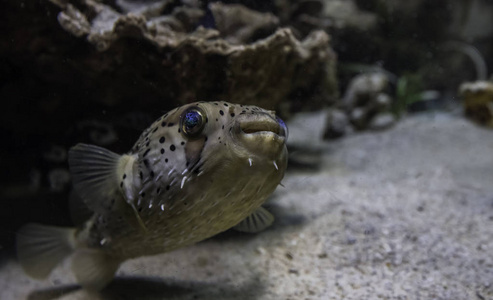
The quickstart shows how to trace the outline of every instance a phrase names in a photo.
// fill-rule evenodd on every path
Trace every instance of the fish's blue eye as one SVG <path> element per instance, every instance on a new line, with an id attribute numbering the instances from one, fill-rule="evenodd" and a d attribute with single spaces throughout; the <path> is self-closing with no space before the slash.
<path id="1" fill-rule="evenodd" d="M 187 110 L 182 114 L 181 121 L 181 127 L 184 134 L 190 137 L 196 136 L 201 132 L 204 127 L 205 123 L 205 114 L 199 107 L 194 107 Z"/>
<path id="2" fill-rule="evenodd" d="M 196 126 L 200 123 L 200 117 L 201 117 L 199 113 L 195 111 L 190 111 L 192 112 L 187 112 L 185 116 L 184 124 L 186 127 L 191 129 L 192 128 Z"/>
<path id="3" fill-rule="evenodd" d="M 280 126 L 280 131 L 279 135 L 284 136 L 287 140 L 288 136 L 288 129 L 285 123 L 282 119 L 277 116 L 276 115 L 276 119 L 278 123 Z"/>

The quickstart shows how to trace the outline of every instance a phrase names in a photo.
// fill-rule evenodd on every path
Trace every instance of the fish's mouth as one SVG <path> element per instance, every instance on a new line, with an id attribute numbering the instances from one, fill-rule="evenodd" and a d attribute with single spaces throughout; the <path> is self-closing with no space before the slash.
<path id="1" fill-rule="evenodd" d="M 237 138 L 241 141 L 245 148 L 249 149 L 253 153 L 262 154 L 269 156 L 273 156 L 278 155 L 283 148 L 287 137 L 287 130 L 286 126 L 282 120 L 273 114 L 263 113 L 257 113 L 253 114 L 246 114 L 238 116 L 236 127 Z"/>
<path id="2" fill-rule="evenodd" d="M 243 134 L 255 136 L 275 136 L 275 137 L 283 140 L 287 138 L 287 128 L 283 121 L 280 118 L 276 117 L 275 118 L 266 113 L 264 114 L 250 115 L 250 118 L 242 120 L 239 124 L 240 129 Z"/>

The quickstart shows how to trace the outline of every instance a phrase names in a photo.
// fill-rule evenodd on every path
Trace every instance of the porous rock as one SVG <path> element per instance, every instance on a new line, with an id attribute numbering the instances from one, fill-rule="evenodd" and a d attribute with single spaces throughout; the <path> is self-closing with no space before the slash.
<path id="1" fill-rule="evenodd" d="M 242 5 L 236 4 L 225 5 L 220 2 L 215 2 L 208 5 L 214 17 L 216 26 L 223 38 L 232 44 L 238 44 L 247 43 L 254 41 L 260 37 L 265 37 L 274 32 L 279 27 L 279 19 L 271 13 L 263 13 L 252 10 Z"/>
<path id="2" fill-rule="evenodd" d="M 335 56 L 329 46 L 329 36 L 322 31 L 314 31 L 302 41 L 297 40 L 289 29 L 277 28 L 279 21 L 273 14 L 256 12 L 239 5 L 209 4 L 218 30 L 206 28 L 199 26 L 192 30 L 190 24 L 198 24 L 205 13 L 200 7 L 174 7 L 171 14 L 164 17 L 158 13 L 169 5 L 169 1 L 116 1 L 125 9 L 123 13 L 108 5 L 92 0 L 79 1 L 80 10 L 70 3 L 52 0 L 61 8 L 58 19 L 63 28 L 78 37 L 84 37 L 100 51 L 108 54 L 106 64 L 119 66 L 106 71 L 121 72 L 118 67 L 125 65 L 129 59 L 142 61 L 131 71 L 133 77 L 142 77 L 151 69 L 155 76 L 148 81 L 162 98 L 179 105 L 200 99 L 222 99 L 240 103 L 254 104 L 270 108 L 274 108 L 296 90 L 315 91 L 316 99 L 326 101 L 335 93 L 335 81 L 334 68 Z M 140 54 L 131 44 L 122 42 L 128 40 L 149 46 Z M 259 40 L 254 38 L 272 33 L 273 34 Z M 125 57 L 117 57 L 122 52 L 126 53 Z M 93 53 L 94 57 L 105 54 Z M 153 6 L 145 10 L 146 5 Z"/>

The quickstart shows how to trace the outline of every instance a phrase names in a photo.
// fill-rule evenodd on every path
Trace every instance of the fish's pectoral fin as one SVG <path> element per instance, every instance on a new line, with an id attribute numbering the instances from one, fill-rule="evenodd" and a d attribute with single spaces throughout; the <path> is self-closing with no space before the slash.
<path id="1" fill-rule="evenodd" d="M 16 235 L 16 243 L 18 260 L 25 272 L 30 276 L 34 278 L 41 279 L 48 276 L 52 269 L 72 253 L 75 247 L 75 229 L 71 228 L 64 228 L 31 223 L 23 226 L 18 231 Z"/>
<path id="2" fill-rule="evenodd" d="M 274 216 L 270 213 L 264 208 L 260 207 L 253 213 L 245 219 L 232 228 L 238 231 L 252 233 L 258 232 L 263 230 L 270 226 L 274 221 Z"/>
<path id="3" fill-rule="evenodd" d="M 104 288 L 113 278 L 118 268 L 122 261 L 111 256 L 100 250 L 86 249 L 82 249 L 76 252 L 72 260 L 72 269 L 79 284 L 84 288 L 90 290 L 98 291 Z"/>
<path id="4" fill-rule="evenodd" d="M 110 206 L 110 202 L 119 192 L 118 190 L 119 186 L 118 169 L 122 167 L 124 156 L 119 155 L 108 150 L 94 145 L 82 144 L 80 143 L 70 149 L 69 154 L 68 161 L 73 181 L 74 188 L 78 195 L 91 210 L 100 212 Z"/>

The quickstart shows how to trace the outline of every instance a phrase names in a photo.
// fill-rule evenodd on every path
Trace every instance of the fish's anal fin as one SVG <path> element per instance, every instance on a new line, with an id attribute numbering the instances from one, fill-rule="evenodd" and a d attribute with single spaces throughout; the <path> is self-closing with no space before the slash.
<path id="1" fill-rule="evenodd" d="M 260 207 L 248 217 L 232 228 L 238 231 L 252 233 L 260 232 L 270 226 L 274 221 L 274 216 L 270 213 L 264 208 Z"/>
<path id="2" fill-rule="evenodd" d="M 19 262 L 26 273 L 33 278 L 42 279 L 47 277 L 53 268 L 61 262 L 72 253 L 75 247 L 75 234 L 76 230 L 72 228 L 64 228 L 31 223 L 20 228 L 16 235 L 16 240 L 17 254 Z"/>
<path id="3" fill-rule="evenodd" d="M 72 269 L 79 284 L 84 288 L 89 290 L 98 291 L 104 288 L 113 278 L 118 268 L 122 261 L 112 257 L 100 250 L 85 249 L 81 249 L 75 253 L 72 260 Z"/>

